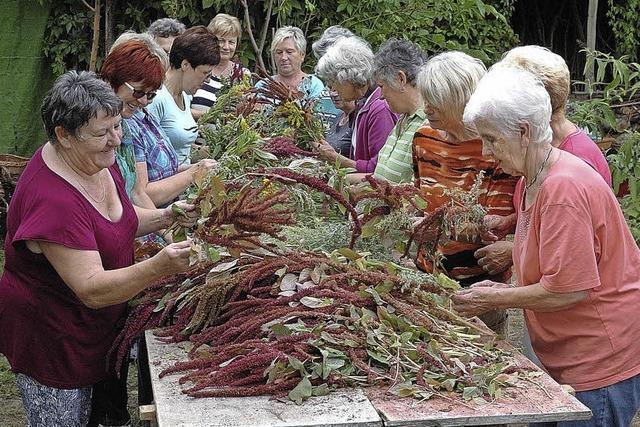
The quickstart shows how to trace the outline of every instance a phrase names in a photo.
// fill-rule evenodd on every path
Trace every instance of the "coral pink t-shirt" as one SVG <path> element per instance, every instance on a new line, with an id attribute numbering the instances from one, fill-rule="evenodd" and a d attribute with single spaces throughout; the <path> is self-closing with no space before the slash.
<path id="1" fill-rule="evenodd" d="M 31 377 L 47 386 L 66 389 L 91 385 L 103 379 L 107 371 L 106 355 L 117 333 L 117 323 L 123 320 L 127 304 L 118 304 L 98 309 L 92 309 L 84 305 L 62 279 L 44 255 L 31 252 L 26 246 L 25 241 L 36 240 L 51 242 L 73 249 L 99 252 L 104 269 L 109 270 L 130 266 L 133 262 L 133 244 L 138 222 L 134 209 L 126 195 L 123 180 L 115 164 L 108 169 L 115 182 L 123 210 L 120 220 L 112 222 L 101 215 L 79 191 L 49 168 L 43 160 L 41 147 L 34 155 L 19 180 L 8 210 L 5 250 L 5 268 L 0 284 L 0 352 L 6 355 L 13 370 Z"/>
<path id="2" fill-rule="evenodd" d="M 610 187 L 612 186 L 612 176 L 608 164 L 604 155 L 597 145 L 585 132 L 577 128 L 575 132 L 566 137 L 558 147 L 560 149 L 576 156 L 585 162 L 601 175 Z M 517 214 L 520 201 L 517 195 L 521 194 L 524 184 L 524 180 L 520 179 L 516 185 L 515 193 L 513 201 Z"/>
<path id="3" fill-rule="evenodd" d="M 562 152 L 560 158 L 551 168 L 536 197 L 534 204 L 525 210 L 520 206 L 513 253 L 518 286 L 526 286 L 538 283 L 550 293 L 564 293 L 588 291 L 588 297 L 575 305 L 559 311 L 547 313 L 524 310 L 533 348 L 543 364 L 556 381 L 570 385 L 577 391 L 586 391 L 614 384 L 640 373 L 640 328 L 638 324 L 638 311 L 640 307 L 640 252 L 626 224 L 618 202 L 610 188 L 597 172 L 575 156 Z M 521 192 L 518 199 L 525 199 Z"/>

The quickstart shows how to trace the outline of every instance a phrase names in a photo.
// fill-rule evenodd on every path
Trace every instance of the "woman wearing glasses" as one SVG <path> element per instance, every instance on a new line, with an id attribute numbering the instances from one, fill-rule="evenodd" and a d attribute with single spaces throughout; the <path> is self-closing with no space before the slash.
<path id="1" fill-rule="evenodd" d="M 123 141 L 118 163 L 126 180 L 133 164 L 136 185 L 133 191 L 133 199 L 136 204 L 148 196 L 154 206 L 163 206 L 175 199 L 191 184 L 197 171 L 201 169 L 209 169 L 215 165 L 215 160 L 205 159 L 192 166 L 180 171 L 178 156 L 167 135 L 156 118 L 145 110 L 152 100 L 157 103 L 156 92 L 161 85 L 165 71 L 168 67 L 168 59 L 165 53 L 152 39 L 148 34 L 125 33 L 117 39 L 102 66 L 101 77 L 108 82 L 123 102 Z M 127 150 L 128 145 L 133 147 L 133 153 Z"/>
<path id="2" fill-rule="evenodd" d="M 191 144 L 196 140 L 198 132 L 197 125 L 191 113 L 191 96 L 210 78 L 213 67 L 219 63 L 220 59 L 219 47 L 217 38 L 204 26 L 197 26 L 189 29 L 174 40 L 169 56 L 170 65 L 165 75 L 164 84 L 158 92 L 157 98 L 148 108 L 149 112 L 154 115 L 169 138 L 178 155 L 179 164 L 183 167 L 190 165 L 190 158 Z"/>

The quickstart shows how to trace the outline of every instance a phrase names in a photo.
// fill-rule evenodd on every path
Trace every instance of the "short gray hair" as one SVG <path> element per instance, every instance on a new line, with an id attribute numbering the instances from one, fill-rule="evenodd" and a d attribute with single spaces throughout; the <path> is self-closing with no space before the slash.
<path id="1" fill-rule="evenodd" d="M 359 37 L 354 36 L 340 39 L 328 49 L 326 53 L 319 60 L 315 70 L 318 77 L 329 85 L 333 83 L 350 83 L 356 87 L 372 86 L 372 77 L 374 56 L 370 46 L 366 41 Z"/>
<path id="2" fill-rule="evenodd" d="M 480 60 L 459 51 L 451 51 L 439 54 L 430 58 L 423 67 L 418 77 L 417 85 L 427 105 L 436 108 L 452 119 L 461 120 L 466 105 L 480 80 L 486 72 L 486 68 Z"/>
<path id="3" fill-rule="evenodd" d="M 329 47 L 333 45 L 336 41 L 342 38 L 354 36 L 354 34 L 348 29 L 344 27 L 338 25 L 334 25 L 327 28 L 323 33 L 319 39 L 312 44 L 312 50 L 314 55 L 316 59 L 320 59 L 327 51 Z"/>
<path id="4" fill-rule="evenodd" d="M 157 57 L 160 61 L 165 71 L 169 69 L 169 58 L 167 54 L 154 39 L 152 35 L 148 33 L 136 33 L 132 31 L 126 31 L 117 38 L 109 50 L 109 54 L 119 45 L 131 41 L 138 41 L 144 43 L 147 47 L 152 55 Z"/>
<path id="5" fill-rule="evenodd" d="M 397 78 L 398 72 L 402 71 L 406 76 L 408 85 L 416 87 L 417 78 L 422 66 L 426 63 L 427 57 L 426 53 L 417 45 L 407 40 L 394 39 L 390 39 L 381 46 L 374 58 L 373 75 L 375 80 L 381 81 L 386 83 L 393 87 L 397 87 Z"/>
<path id="6" fill-rule="evenodd" d="M 111 117 L 120 114 L 122 107 L 122 101 L 114 92 L 107 82 L 100 79 L 92 72 L 71 70 L 57 78 L 52 88 L 44 97 L 41 108 L 41 114 L 47 136 L 52 143 L 57 142 L 55 128 L 60 126 L 68 132 L 77 135 L 78 129 L 87 124 L 91 118 L 95 118 L 101 110 Z"/>
<path id="7" fill-rule="evenodd" d="M 271 45 L 271 51 L 272 55 L 276 49 L 277 45 L 284 41 L 286 38 L 291 38 L 298 51 L 299 52 L 304 55 L 306 52 L 307 43 L 304 34 L 300 28 L 292 26 L 285 26 L 279 28 L 275 33 Z"/>
<path id="8" fill-rule="evenodd" d="M 178 20 L 171 18 L 162 18 L 155 21 L 148 27 L 147 32 L 154 37 L 175 37 L 181 34 L 186 30 L 186 26 Z"/>
<path id="9" fill-rule="evenodd" d="M 525 122 L 529 124 L 531 133 L 530 137 L 532 143 L 550 143 L 553 135 L 550 125 L 552 110 L 549 95 L 542 82 L 532 73 L 514 65 L 499 63 L 491 68 L 487 74 L 483 77 L 469 101 L 464 112 L 464 122 L 470 124 L 486 123 L 506 137 L 512 138 L 519 135 L 520 125 Z"/>

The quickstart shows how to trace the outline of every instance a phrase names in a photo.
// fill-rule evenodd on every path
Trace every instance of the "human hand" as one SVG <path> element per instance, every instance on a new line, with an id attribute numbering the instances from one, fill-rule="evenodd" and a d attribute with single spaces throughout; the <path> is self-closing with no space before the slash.
<path id="1" fill-rule="evenodd" d="M 313 143 L 313 148 L 320 158 L 330 161 L 334 161 L 337 156 L 337 154 L 334 148 L 324 140 Z"/>
<path id="2" fill-rule="evenodd" d="M 202 175 L 206 175 L 210 170 L 215 168 L 218 166 L 218 162 L 212 159 L 203 159 L 191 166 L 190 170 L 192 178 L 193 183 L 196 179 L 196 178 Z"/>
<path id="3" fill-rule="evenodd" d="M 488 274 L 493 275 L 503 272 L 510 268 L 513 263 L 512 258 L 513 246 L 513 242 L 507 241 L 498 241 L 474 251 L 474 255 L 477 260 L 477 262 Z"/>
<path id="4" fill-rule="evenodd" d="M 188 240 L 176 243 L 172 243 L 166 246 L 157 254 L 152 258 L 155 258 L 164 274 L 173 274 L 185 271 L 189 268 L 190 264 L 189 260 L 191 251 L 191 242 Z"/>
<path id="5" fill-rule="evenodd" d="M 459 291 L 451 297 L 453 304 L 453 308 L 460 314 L 464 316 L 471 317 L 481 315 L 498 307 L 495 304 L 495 296 L 499 289 L 491 285 L 483 286 L 485 285 L 475 284 L 477 285 Z"/>
<path id="6" fill-rule="evenodd" d="M 195 205 L 188 203 L 184 201 L 178 201 L 164 209 L 169 211 L 172 223 L 176 221 L 183 227 L 190 227 L 194 225 L 198 219 L 198 213 L 196 209 Z"/>
<path id="7" fill-rule="evenodd" d="M 516 217 L 515 213 L 507 216 L 495 215 L 486 215 L 483 219 L 484 229 L 486 230 L 481 237 L 483 242 L 487 243 L 491 243 L 504 238 L 508 234 L 509 234 L 515 231 Z"/>

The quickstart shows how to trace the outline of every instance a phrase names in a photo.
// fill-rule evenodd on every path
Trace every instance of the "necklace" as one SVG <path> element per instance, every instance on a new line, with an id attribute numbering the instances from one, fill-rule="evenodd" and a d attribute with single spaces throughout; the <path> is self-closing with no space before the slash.
<path id="1" fill-rule="evenodd" d="M 65 164 L 77 177 L 74 177 L 75 182 L 81 187 L 86 195 L 97 204 L 101 204 L 105 201 L 106 197 L 106 189 L 102 180 L 99 176 L 99 179 L 102 190 L 102 196 L 96 199 L 82 183 L 80 179 L 78 179 L 80 176 L 67 162 L 62 156 L 58 156 Z"/>
<path id="2" fill-rule="evenodd" d="M 540 174 L 546 165 L 547 162 L 550 157 L 551 152 L 553 151 L 553 147 L 550 147 L 548 152 L 545 158 L 537 172 L 530 183 L 525 185 L 525 190 L 529 190 L 531 186 L 533 186 L 537 180 Z"/>

